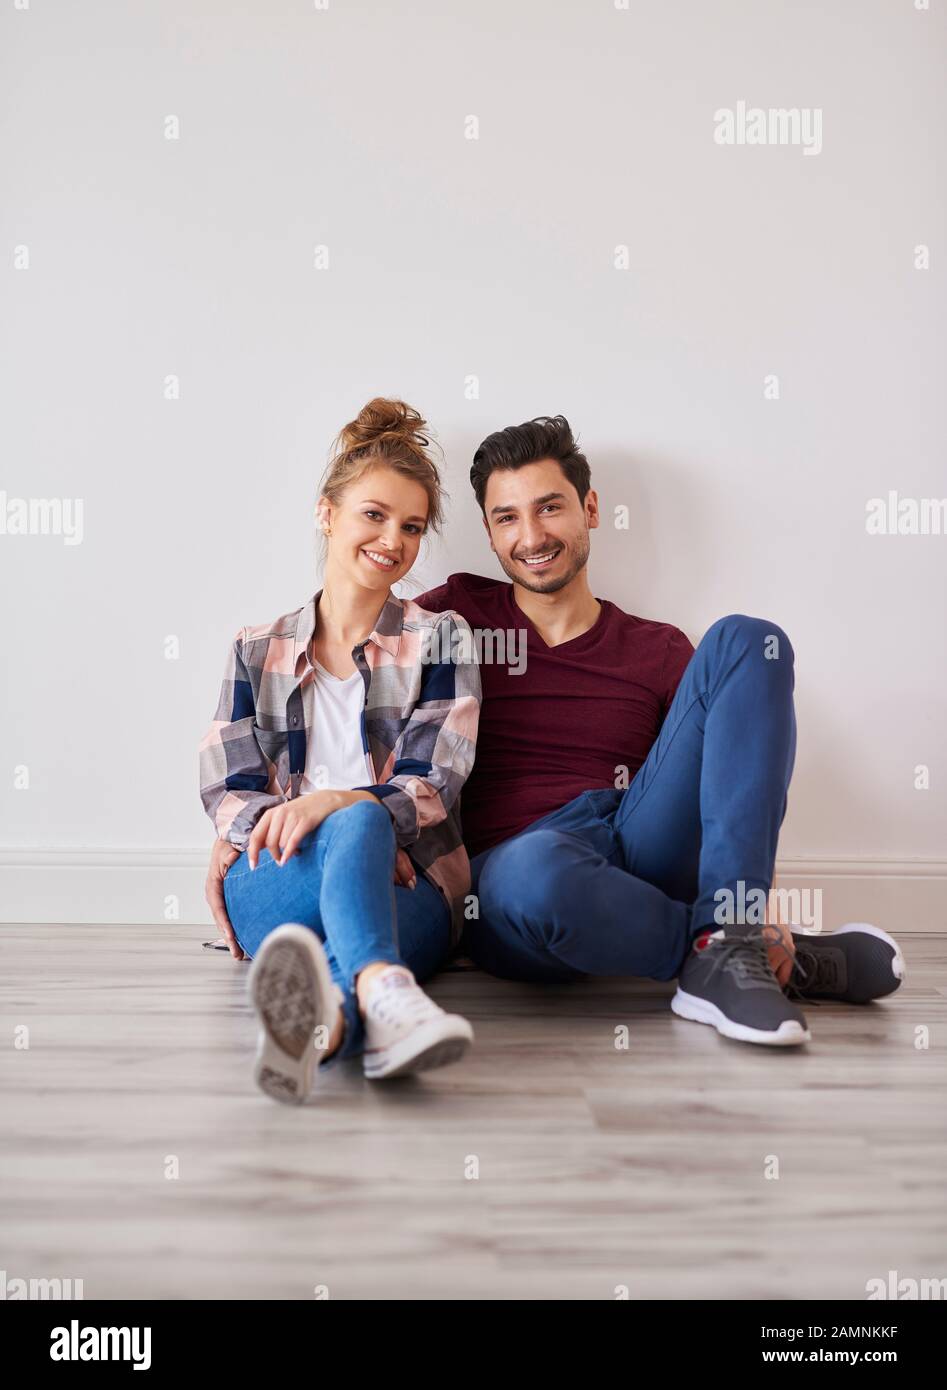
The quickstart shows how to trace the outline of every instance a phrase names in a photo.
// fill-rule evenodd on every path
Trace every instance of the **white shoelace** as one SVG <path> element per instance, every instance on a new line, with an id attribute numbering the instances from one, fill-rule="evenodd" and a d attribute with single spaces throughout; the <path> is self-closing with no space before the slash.
<path id="1" fill-rule="evenodd" d="M 370 992 L 366 1007 L 366 1020 L 376 1021 L 381 1024 L 416 1024 L 443 1012 L 423 991 L 411 975 L 399 971 L 381 976 Z"/>

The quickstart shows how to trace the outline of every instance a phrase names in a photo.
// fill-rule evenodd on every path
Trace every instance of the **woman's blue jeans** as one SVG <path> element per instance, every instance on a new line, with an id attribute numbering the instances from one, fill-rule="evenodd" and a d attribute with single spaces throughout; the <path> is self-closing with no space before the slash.
<path id="1" fill-rule="evenodd" d="M 421 982 L 448 960 L 451 943 L 450 911 L 438 890 L 416 869 L 417 882 L 414 890 L 393 883 L 396 846 L 392 819 L 381 803 L 365 800 L 333 813 L 299 842 L 297 853 L 282 866 L 263 848 L 254 871 L 250 869 L 245 851 L 228 869 L 223 880 L 225 903 L 238 943 L 252 959 L 267 934 L 288 921 L 312 928 L 324 945 L 332 977 L 344 996 L 345 1034 L 341 1046 L 323 1065 L 364 1050 L 364 1031 L 354 991 L 355 975 L 373 960 L 405 964 Z"/>
<path id="2" fill-rule="evenodd" d="M 685 670 L 654 745 L 626 790 L 589 790 L 472 861 L 472 891 L 478 899 L 479 918 L 466 923 L 463 947 L 480 967 L 501 977 L 562 982 L 588 975 L 634 975 L 662 980 L 676 978 L 696 933 L 714 923 L 719 890 L 762 889 L 769 892 L 795 755 L 794 652 L 786 632 L 768 620 L 736 614 L 717 620 L 705 634 Z"/>

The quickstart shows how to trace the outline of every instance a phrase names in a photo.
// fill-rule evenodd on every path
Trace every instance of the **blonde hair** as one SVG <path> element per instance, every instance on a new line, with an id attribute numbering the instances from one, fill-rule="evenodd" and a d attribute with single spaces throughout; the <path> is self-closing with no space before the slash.
<path id="1" fill-rule="evenodd" d="M 399 399 L 375 398 L 361 409 L 356 419 L 345 425 L 334 442 L 333 453 L 320 485 L 320 495 L 333 505 L 338 505 L 346 489 L 373 466 L 384 465 L 419 483 L 427 494 L 429 506 L 426 526 L 438 532 L 443 520 L 443 490 L 438 469 L 427 451 L 432 447 L 426 422 L 416 410 Z"/>

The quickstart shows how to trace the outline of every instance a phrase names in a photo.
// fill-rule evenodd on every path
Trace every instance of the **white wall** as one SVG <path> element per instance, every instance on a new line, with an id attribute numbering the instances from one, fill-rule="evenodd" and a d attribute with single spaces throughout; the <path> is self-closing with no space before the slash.
<path id="1" fill-rule="evenodd" d="M 452 505 L 446 547 L 428 551 L 422 584 L 461 568 L 501 574 L 486 546 L 466 476 L 474 446 L 492 428 L 562 411 L 580 434 L 607 519 L 593 538 L 592 589 L 632 612 L 677 623 L 695 639 L 729 610 L 765 615 L 787 628 L 796 650 L 800 742 L 780 860 L 926 863 L 926 876 L 942 872 L 946 839 L 944 535 L 867 536 L 868 498 L 944 496 L 945 259 L 945 6 L 919 12 L 910 0 L 630 4 L 527 0 L 291 3 L 44 3 L 0 12 L 3 447 L 0 486 L 9 496 L 83 499 L 83 538 L 0 535 L 5 650 L 0 807 L 7 914 L 104 915 L 76 878 L 64 895 L 48 897 L 51 867 L 87 861 L 191 865 L 183 915 L 203 920 L 195 870 L 213 833 L 197 796 L 197 743 L 214 711 L 224 655 L 236 629 L 298 606 L 317 588 L 311 510 L 330 438 L 371 394 L 400 394 L 428 415 L 446 451 Z M 717 145 L 714 112 L 747 104 L 822 110 L 822 148 Z M 629 531 L 607 524 L 618 504 L 631 507 Z M 329 246 L 329 270 L 313 269 L 314 245 Z M 763 399 L 766 375 L 778 375 L 780 400 Z M 167 375 L 180 377 L 180 400 L 164 399 Z M 917 765 L 930 767 L 930 790 L 914 789 Z M 180 638 L 180 660 L 164 659 L 167 635 Z M 919 244 L 930 246 L 931 269 L 914 268 Z M 149 921 L 154 901 L 120 911 Z M 14 789 L 14 769 L 27 766 L 30 788 Z M 629 269 L 612 264 L 619 244 L 629 246 Z M 468 115 L 480 120 L 479 140 L 464 138 Z M 180 119 L 180 139 L 165 139 L 167 117 Z M 467 376 L 479 377 L 479 400 L 465 398 Z"/>

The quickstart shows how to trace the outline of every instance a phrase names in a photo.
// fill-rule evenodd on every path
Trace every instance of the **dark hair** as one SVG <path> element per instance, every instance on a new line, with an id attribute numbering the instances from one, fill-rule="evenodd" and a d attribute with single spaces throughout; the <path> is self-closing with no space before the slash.
<path id="1" fill-rule="evenodd" d="M 488 436 L 477 449 L 470 472 L 470 480 L 481 510 L 485 515 L 485 496 L 489 476 L 496 470 L 513 470 L 548 458 L 558 462 L 568 480 L 577 491 L 580 503 L 584 502 L 591 485 L 590 468 L 584 455 L 579 450 L 568 421 L 562 414 L 554 417 L 538 417 L 521 425 L 507 427 Z"/>

